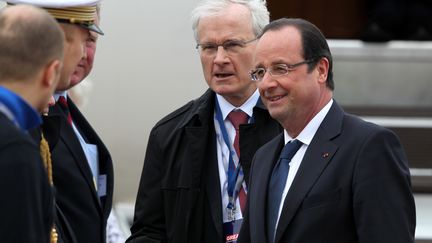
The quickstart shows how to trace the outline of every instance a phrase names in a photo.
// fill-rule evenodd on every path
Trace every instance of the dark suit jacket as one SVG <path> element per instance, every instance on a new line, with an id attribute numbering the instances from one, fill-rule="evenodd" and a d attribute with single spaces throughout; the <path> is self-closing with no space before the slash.
<path id="1" fill-rule="evenodd" d="M 86 158 L 79 141 L 71 126 L 67 122 L 66 117 L 59 105 L 51 106 L 48 117 L 44 117 L 44 122 L 42 127 L 44 134 L 50 145 L 53 167 L 54 184 L 56 189 L 56 197 L 57 205 L 66 220 L 61 227 L 67 233 L 68 223 L 78 242 L 105 242 L 106 238 L 105 234 L 106 224 L 112 205 L 113 185 L 113 167 L 111 157 L 107 149 L 96 133 L 69 97 L 68 103 L 74 123 L 78 128 L 88 144 L 89 143 L 97 145 L 99 156 L 99 174 L 107 174 L 107 179 L 106 196 L 99 197 L 95 188 L 91 171 Z"/>
<path id="2" fill-rule="evenodd" d="M 48 177 L 39 152 L 39 148 L 30 137 L 16 127 L 7 117 L 0 113 L 0 190 L 2 194 L 0 201 L 0 242 L 6 242 L 27 243 L 29 242 L 48 243 L 54 215 L 53 193 L 48 181 Z"/>
<path id="3" fill-rule="evenodd" d="M 414 242 L 415 220 L 415 206 L 411 190 L 409 169 L 405 155 L 398 138 L 390 131 L 347 114 L 334 102 L 331 108 L 308 147 L 296 176 L 285 200 L 276 233 L 275 242 L 300 243 L 308 242 L 319 243 L 407 243 Z M 283 145 L 283 135 L 280 135 L 257 151 L 252 163 L 246 217 L 240 235 L 239 243 L 267 243 L 266 230 L 266 203 L 269 179 L 275 162 Z"/>
<path id="4" fill-rule="evenodd" d="M 213 117 L 214 113 L 215 95 L 213 91 L 208 90 L 204 95 L 180 108 L 158 122 L 152 130 L 150 135 L 135 208 L 135 215 L 134 222 L 131 228 L 132 235 L 127 241 L 136 243 L 141 242 L 200 243 L 223 243 L 223 227 L 222 210 L 216 148 L 216 141 Z M 260 102 L 254 109 L 255 124 L 240 125 L 240 162 L 243 167 L 245 175 L 248 175 L 251 159 L 256 150 L 263 144 L 281 132 L 281 128 L 276 121 L 272 120 L 267 111 Z"/>

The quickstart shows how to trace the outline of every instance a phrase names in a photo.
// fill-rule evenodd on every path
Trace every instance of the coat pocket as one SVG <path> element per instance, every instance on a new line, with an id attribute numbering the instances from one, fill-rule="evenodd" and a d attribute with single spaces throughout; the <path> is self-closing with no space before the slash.
<path id="1" fill-rule="evenodd" d="M 338 203 L 341 199 L 342 188 L 338 188 L 336 189 L 330 190 L 322 192 L 314 193 L 307 196 L 303 201 L 302 206 L 302 210 L 325 206 L 329 204 Z"/>

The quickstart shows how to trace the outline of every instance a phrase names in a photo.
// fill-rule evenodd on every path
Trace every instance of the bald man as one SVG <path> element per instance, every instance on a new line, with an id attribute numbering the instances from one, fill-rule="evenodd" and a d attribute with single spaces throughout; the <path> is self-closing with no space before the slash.
<path id="1" fill-rule="evenodd" d="M 0 120 L 0 189 L 2 196 L 0 203 L 1 214 L 0 221 L 0 238 L 2 242 L 49 242 L 51 229 L 53 225 L 53 196 L 46 170 L 42 161 L 38 147 L 28 134 L 28 130 L 40 125 L 41 119 L 39 114 L 47 104 L 58 84 L 63 56 L 63 33 L 55 19 L 45 11 L 38 8 L 24 5 L 17 5 L 0 10 L 0 67 Z"/>

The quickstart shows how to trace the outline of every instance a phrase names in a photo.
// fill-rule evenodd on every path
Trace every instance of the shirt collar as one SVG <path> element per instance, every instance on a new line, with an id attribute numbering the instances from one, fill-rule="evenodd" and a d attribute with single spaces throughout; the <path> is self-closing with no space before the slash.
<path id="1" fill-rule="evenodd" d="M 243 112 L 247 113 L 249 117 L 253 117 L 253 109 L 257 103 L 257 102 L 259 98 L 259 94 L 258 90 L 255 90 L 255 91 L 244 104 L 239 107 L 234 106 L 225 99 L 222 95 L 216 94 L 217 98 L 222 114 L 223 119 L 225 120 L 229 113 L 233 110 L 241 109 Z"/>
<path id="2" fill-rule="evenodd" d="M 5 111 L 3 111 L 9 119 L 17 125 L 21 129 L 26 131 L 35 127 L 41 124 L 42 120 L 40 115 L 34 108 L 18 95 L 11 91 L 5 88 L 0 86 L 0 103 Z"/>
<path id="3" fill-rule="evenodd" d="M 67 91 L 57 91 L 59 92 L 55 92 L 53 96 L 54 96 L 56 102 L 57 102 L 59 97 L 62 96 L 67 100 Z"/>
<path id="4" fill-rule="evenodd" d="M 306 126 L 297 137 L 298 138 L 292 138 L 285 129 L 284 132 L 284 138 L 285 144 L 294 139 L 297 139 L 306 145 L 309 145 L 322 122 L 329 111 L 333 103 L 333 99 L 331 99 L 321 110 Z"/>

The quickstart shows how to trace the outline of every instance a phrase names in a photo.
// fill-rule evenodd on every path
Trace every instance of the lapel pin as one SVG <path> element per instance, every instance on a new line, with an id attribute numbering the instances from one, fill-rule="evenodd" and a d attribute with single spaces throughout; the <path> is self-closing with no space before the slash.
<path id="1" fill-rule="evenodd" d="M 329 153 L 325 152 L 323 153 L 322 154 L 322 158 L 326 158 L 329 157 Z"/>

